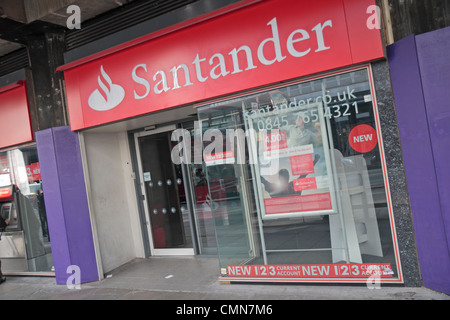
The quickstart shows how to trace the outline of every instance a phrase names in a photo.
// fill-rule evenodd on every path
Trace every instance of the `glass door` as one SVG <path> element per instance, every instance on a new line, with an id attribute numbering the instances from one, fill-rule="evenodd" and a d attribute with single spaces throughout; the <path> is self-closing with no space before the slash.
<path id="1" fill-rule="evenodd" d="M 171 126 L 147 132 L 142 132 L 135 135 L 142 194 L 146 216 L 146 223 L 150 241 L 151 255 L 194 255 L 191 227 L 191 217 L 185 191 L 185 184 L 181 165 L 174 164 L 171 160 L 171 153 L 172 147 L 171 134 L 175 127 Z"/>
<path id="2" fill-rule="evenodd" d="M 194 126 L 194 122 L 188 122 L 182 124 L 183 129 L 189 131 L 191 150 L 191 160 L 184 166 L 187 173 L 187 183 L 191 201 L 191 209 L 193 213 L 195 224 L 195 232 L 197 236 L 198 254 L 203 255 L 217 255 L 217 245 L 214 220 L 214 212 L 217 208 L 216 203 L 213 202 L 209 192 L 207 177 L 207 168 L 203 161 L 195 161 L 194 156 L 195 148 L 201 148 L 196 151 L 202 153 L 202 146 L 195 145 L 194 141 L 201 132 Z"/>
<path id="3" fill-rule="evenodd" d="M 256 210 L 254 198 L 250 190 L 251 183 L 248 162 L 248 155 L 245 150 L 245 138 L 244 127 L 242 119 L 241 104 L 234 105 L 233 103 L 223 104 L 219 103 L 198 108 L 199 128 L 196 133 L 203 145 L 204 170 L 209 189 L 208 198 L 208 203 L 211 209 L 215 227 L 216 239 L 220 265 L 223 269 L 228 265 L 245 264 L 257 258 L 259 245 L 255 228 Z"/>

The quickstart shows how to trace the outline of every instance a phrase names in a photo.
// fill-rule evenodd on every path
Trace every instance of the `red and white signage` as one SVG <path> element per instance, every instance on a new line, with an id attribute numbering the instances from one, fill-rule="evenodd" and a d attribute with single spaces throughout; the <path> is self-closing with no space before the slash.
<path id="1" fill-rule="evenodd" d="M 308 153 L 308 154 L 292 156 L 290 158 L 290 162 L 291 166 L 292 174 L 296 176 L 302 175 L 313 174 L 314 172 L 313 153 Z"/>
<path id="2" fill-rule="evenodd" d="M 62 67 L 65 73 L 68 104 L 72 129 L 77 130 L 181 105 L 205 100 L 281 81 L 351 65 L 384 57 L 380 30 L 367 28 L 367 20 L 371 17 L 366 12 L 368 7 L 375 4 L 375 0 L 265 0 L 249 5 L 253 1 L 245 1 L 235 5 L 244 7 L 219 15 L 215 13 L 145 37 L 119 47 Z"/>
<path id="3" fill-rule="evenodd" d="M 374 128 L 368 125 L 363 124 L 355 127 L 350 131 L 349 138 L 349 143 L 352 148 L 356 151 L 362 153 L 370 152 L 376 147 L 377 143 L 377 134 Z"/>
<path id="4" fill-rule="evenodd" d="M 11 186 L 9 187 L 0 188 L 0 200 L 3 201 L 9 201 L 13 200 L 12 188 Z"/>
<path id="5" fill-rule="evenodd" d="M 31 141 L 33 140 L 33 136 L 30 119 L 26 87 L 24 82 L 21 81 L 0 89 L 0 148 L 3 148 Z"/>
<path id="6" fill-rule="evenodd" d="M 390 263 L 365 263 L 363 264 L 319 264 L 297 265 L 227 265 L 227 273 L 228 277 L 265 278 L 367 278 L 371 277 L 388 278 L 392 277 L 393 273 Z"/>
<path id="7" fill-rule="evenodd" d="M 264 199 L 265 213 L 267 215 L 272 215 L 284 213 L 311 212 L 318 212 L 323 211 L 332 210 L 332 205 L 331 196 L 329 192 L 327 193 L 319 193 L 307 195 L 299 195 L 289 196 L 274 198 L 268 198 Z"/>
<path id="8" fill-rule="evenodd" d="M 287 139 L 286 132 L 284 131 L 279 131 L 281 132 L 267 134 L 263 134 L 264 150 L 265 151 L 270 151 L 282 149 L 286 149 L 288 147 L 287 143 Z"/>
<path id="9" fill-rule="evenodd" d="M 28 179 L 30 181 L 37 181 L 42 180 L 40 170 L 40 166 L 39 162 L 37 162 L 26 166 L 26 170 Z"/>
<path id="10" fill-rule="evenodd" d="M 316 177 L 308 177 L 306 178 L 304 178 L 294 179 L 293 184 L 294 190 L 297 191 L 309 190 L 313 189 L 317 189 Z"/>
<path id="11" fill-rule="evenodd" d="M 208 166 L 217 165 L 227 164 L 231 164 L 235 163 L 235 158 L 234 151 L 224 151 L 226 152 L 222 152 L 211 154 L 205 154 L 204 157 L 205 164 Z"/>

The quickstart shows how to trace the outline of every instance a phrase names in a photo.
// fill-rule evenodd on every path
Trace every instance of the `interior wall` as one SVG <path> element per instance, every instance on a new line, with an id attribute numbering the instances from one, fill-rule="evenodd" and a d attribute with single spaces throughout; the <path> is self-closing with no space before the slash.
<path id="1" fill-rule="evenodd" d="M 94 220 L 94 227 L 100 253 L 103 272 L 106 273 L 124 264 L 137 257 L 144 257 L 144 252 L 134 186 L 128 141 L 126 132 L 120 133 L 83 133 L 88 179 L 88 191 L 91 209 L 91 215 Z"/>

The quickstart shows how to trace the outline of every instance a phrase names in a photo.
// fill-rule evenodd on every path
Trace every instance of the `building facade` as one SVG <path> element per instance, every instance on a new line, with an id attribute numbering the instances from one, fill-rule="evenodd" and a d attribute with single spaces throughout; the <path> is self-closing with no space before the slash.
<path id="1" fill-rule="evenodd" d="M 82 283 L 102 279 L 104 274 L 136 258 L 165 255 L 217 256 L 217 274 L 221 281 L 340 283 L 365 283 L 373 281 L 411 286 L 423 285 L 449 293 L 448 221 L 445 209 L 445 167 L 439 164 L 446 141 L 444 127 L 446 110 L 435 107 L 445 100 L 445 90 L 430 91 L 436 82 L 449 83 L 441 75 L 449 63 L 439 57 L 447 42 L 438 47 L 439 40 L 448 38 L 448 27 L 397 42 L 407 27 L 395 23 L 403 11 L 389 1 L 330 1 L 244 1 L 193 1 L 159 9 L 159 15 L 146 14 L 141 1 L 90 20 L 78 30 L 65 31 L 42 24 L 40 35 L 23 35 L 31 65 L 2 76 L 5 94 L 22 87 L 26 100 L 21 118 L 27 125 L 6 130 L 25 134 L 25 138 L 2 142 L 8 160 L 23 145 L 35 147 L 39 161 L 40 176 L 26 180 L 42 185 L 56 282 L 66 284 L 71 266 L 80 267 Z M 135 24 L 111 31 L 113 25 L 135 14 Z M 8 175 L 16 177 L 25 167 L 9 163 Z M 422 158 L 416 156 L 417 140 L 427 149 Z M 429 137 L 409 132 L 416 127 L 426 128 Z M 417 169 L 427 163 L 430 171 L 418 176 Z M 425 181 L 430 184 L 426 194 L 422 189 Z M 11 179 L 8 185 L 23 190 Z M 409 89 L 413 88 L 418 97 L 413 99 Z M 422 48 L 436 46 L 432 53 Z M 405 85 L 404 78 L 417 81 Z M 413 51 L 418 58 L 408 59 Z"/>

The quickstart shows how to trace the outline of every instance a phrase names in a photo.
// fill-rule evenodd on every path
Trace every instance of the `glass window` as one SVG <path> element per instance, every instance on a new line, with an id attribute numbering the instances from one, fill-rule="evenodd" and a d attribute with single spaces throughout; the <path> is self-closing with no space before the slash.
<path id="1" fill-rule="evenodd" d="M 301 280 L 343 278 L 357 281 L 376 276 L 388 281 L 396 281 L 400 278 L 390 205 L 387 200 L 382 153 L 379 143 L 380 135 L 368 67 L 292 84 L 200 107 L 198 112 L 203 134 L 204 158 L 211 200 L 218 207 L 214 211 L 218 251 L 223 275 L 229 277 L 284 278 Z M 222 135 L 213 133 L 213 129 L 218 129 Z"/>
<path id="2" fill-rule="evenodd" d="M 195 139 L 203 142 L 204 165 L 208 189 L 208 193 L 205 197 L 205 203 L 211 214 L 214 222 L 217 251 L 221 261 L 225 264 L 240 264 L 245 263 L 255 255 L 254 240 L 248 236 L 254 233 L 249 229 L 253 228 L 251 219 L 252 213 L 250 209 L 246 191 L 248 178 L 244 173 L 246 168 L 245 159 L 245 154 L 238 152 L 243 150 L 244 145 L 238 145 L 227 158 L 227 150 L 231 150 L 231 146 L 227 144 L 226 136 L 228 131 L 243 127 L 243 116 L 240 108 L 232 108 L 204 110 L 200 115 L 201 123 L 201 130 L 197 130 Z M 243 161 L 233 161 L 237 157 L 243 158 Z M 218 147 L 214 149 L 210 149 L 212 144 Z"/>
<path id="3" fill-rule="evenodd" d="M 10 222 L 4 233 L 0 253 L 0 258 L 23 258 L 27 260 L 27 270 L 3 270 L 10 272 L 18 272 L 27 271 L 31 272 L 44 271 L 52 271 L 53 267 L 50 240 L 41 179 L 39 163 L 36 146 L 32 145 L 0 153 L 0 204 L 2 217 Z M 25 244 L 25 251 L 23 255 L 19 254 L 8 256 L 10 252 L 21 252 L 19 242 Z M 8 241 L 9 237 L 15 241 Z M 9 247 L 15 245 L 16 247 Z"/>

